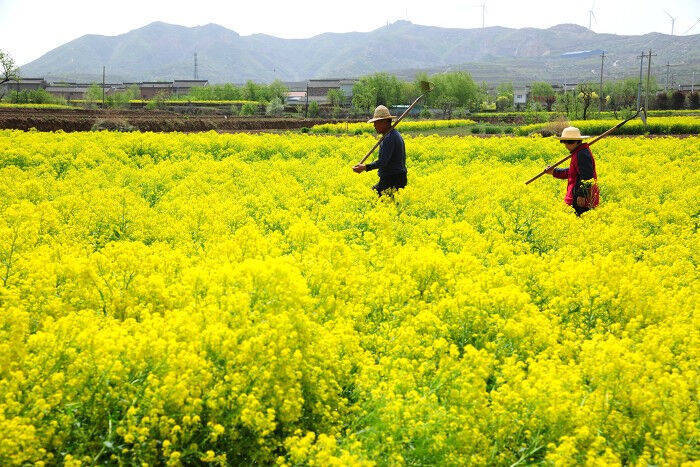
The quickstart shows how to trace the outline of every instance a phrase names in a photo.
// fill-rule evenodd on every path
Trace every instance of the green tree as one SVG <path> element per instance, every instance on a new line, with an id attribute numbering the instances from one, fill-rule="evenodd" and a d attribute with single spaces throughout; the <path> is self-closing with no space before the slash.
<path id="1" fill-rule="evenodd" d="M 141 95 L 141 92 L 139 86 L 135 84 L 129 86 L 127 90 L 130 100 L 133 100 L 140 99 Z"/>
<path id="2" fill-rule="evenodd" d="M 339 89 L 333 89 L 329 90 L 327 94 L 327 98 L 332 107 L 339 107 L 343 105 L 345 100 L 345 96 L 343 92 Z"/>
<path id="3" fill-rule="evenodd" d="M 556 98 L 554 89 L 553 89 L 552 85 L 546 82 L 534 82 L 531 86 L 531 94 L 533 98 L 541 101 L 545 103 L 547 111 L 551 111 L 551 110 Z"/>
<path id="4" fill-rule="evenodd" d="M 499 84 L 496 90 L 496 97 L 495 101 L 497 109 L 501 111 L 509 110 L 513 110 L 514 106 L 514 89 L 512 83 L 508 82 Z"/>
<path id="5" fill-rule="evenodd" d="M 85 95 L 85 100 L 88 105 L 91 106 L 98 102 L 102 102 L 102 88 L 98 85 L 96 83 L 92 83 L 88 89 Z"/>
<path id="6" fill-rule="evenodd" d="M 413 102 L 421 93 L 420 88 L 417 82 L 400 81 L 400 97 L 399 102 L 405 104 L 409 104 Z"/>
<path id="7" fill-rule="evenodd" d="M 473 111 L 479 110 L 484 99 L 483 91 L 473 80 L 468 72 L 450 72 L 433 75 L 431 78 L 435 86 L 433 91 L 427 97 L 427 104 L 438 106 L 444 110 L 458 107 L 463 107 Z"/>
<path id="8" fill-rule="evenodd" d="M 263 96 L 264 101 L 270 101 L 276 98 L 283 102 L 285 99 L 289 90 L 287 86 L 283 82 L 279 80 L 275 80 L 264 89 Z"/>
<path id="9" fill-rule="evenodd" d="M 14 59 L 6 52 L 0 49 L 0 85 L 7 83 L 11 81 L 15 81 L 19 80 L 19 71 L 15 65 Z M 0 99 L 1 99 L 6 91 L 2 91 L 2 94 L 0 94 Z"/>
<path id="10" fill-rule="evenodd" d="M 372 75 L 362 77 L 353 87 L 353 94 L 352 103 L 355 108 L 361 111 L 370 111 L 379 105 L 384 105 L 388 107 L 401 103 L 402 84 L 395 76 L 384 73 L 377 73 Z"/>
<path id="11" fill-rule="evenodd" d="M 598 95 L 595 90 L 595 86 L 590 83 L 581 83 L 577 86 L 576 90 L 578 97 L 581 101 L 583 106 L 583 119 L 585 120 L 587 117 L 587 112 L 593 102 L 598 99 Z"/>
<path id="12" fill-rule="evenodd" d="M 565 115 L 570 119 L 578 119 L 581 113 L 582 103 L 576 96 L 576 91 L 569 91 L 557 95 L 554 106 L 555 110 Z"/>
<path id="13" fill-rule="evenodd" d="M 244 100 L 259 101 L 265 100 L 265 96 L 266 92 L 261 85 L 257 84 L 251 80 L 248 80 L 243 87 L 242 92 L 242 97 Z"/>

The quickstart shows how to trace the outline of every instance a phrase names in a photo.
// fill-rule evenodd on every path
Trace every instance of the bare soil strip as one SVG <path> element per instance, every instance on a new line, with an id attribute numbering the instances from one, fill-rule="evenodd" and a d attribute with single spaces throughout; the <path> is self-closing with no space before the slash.
<path id="1" fill-rule="evenodd" d="M 141 131 L 166 132 L 189 132 L 214 130 L 219 131 L 243 131 L 281 129 L 298 129 L 324 123 L 336 123 L 340 120 L 324 119 L 310 119 L 266 117 L 235 117 L 220 115 L 186 115 L 162 111 L 126 110 L 49 109 L 36 109 L 0 108 L 0 128 L 26 130 L 33 128 L 40 131 L 55 131 L 62 130 L 66 132 L 89 131 L 98 122 L 105 121 L 115 124 L 125 124 Z"/>

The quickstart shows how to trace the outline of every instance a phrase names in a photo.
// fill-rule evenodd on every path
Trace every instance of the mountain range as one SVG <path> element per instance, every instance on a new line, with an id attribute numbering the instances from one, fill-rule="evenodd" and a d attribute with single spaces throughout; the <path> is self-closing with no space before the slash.
<path id="1" fill-rule="evenodd" d="M 562 54 L 583 50 L 605 50 L 604 73 L 607 79 L 634 75 L 638 72 L 640 52 L 652 49 L 655 54 L 652 65 L 656 78 L 663 85 L 667 69 L 672 79 L 689 83 L 691 70 L 700 70 L 700 35 L 674 36 L 658 33 L 633 36 L 596 33 L 578 25 L 564 24 L 545 29 L 492 27 L 473 29 L 446 28 L 420 25 L 401 20 L 369 32 L 326 33 L 304 39 L 284 39 L 262 34 L 244 36 L 216 24 L 188 27 L 158 22 L 116 36 L 86 35 L 64 44 L 20 68 L 24 77 L 44 77 L 49 80 L 100 81 L 103 65 L 110 81 L 144 81 L 191 79 L 194 73 L 194 53 L 198 61 L 198 77 L 211 83 L 256 81 L 267 82 L 274 80 L 297 81 L 313 78 L 354 77 L 381 71 L 392 73 L 411 80 L 417 71 L 437 72 L 451 70 L 467 70 L 479 82 L 530 82 L 536 80 L 555 82 L 599 79 L 600 56 L 594 53 L 582 58 L 563 58 Z"/>

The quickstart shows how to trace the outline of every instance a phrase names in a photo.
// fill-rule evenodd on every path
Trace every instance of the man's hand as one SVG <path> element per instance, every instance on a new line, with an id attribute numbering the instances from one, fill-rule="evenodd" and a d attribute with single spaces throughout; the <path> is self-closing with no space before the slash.
<path id="1" fill-rule="evenodd" d="M 544 169 L 544 172 L 547 174 L 553 175 L 553 174 L 555 167 L 554 167 L 549 166 Z"/>
<path id="2" fill-rule="evenodd" d="M 357 164 L 357 165 L 353 167 L 353 171 L 357 173 L 360 173 L 366 170 L 366 165 L 364 164 Z"/>

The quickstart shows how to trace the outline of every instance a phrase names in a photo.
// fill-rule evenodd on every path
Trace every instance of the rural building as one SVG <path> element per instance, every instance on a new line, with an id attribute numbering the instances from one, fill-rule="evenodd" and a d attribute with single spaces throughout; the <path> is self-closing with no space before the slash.
<path id="1" fill-rule="evenodd" d="M 0 94 L 8 91 L 27 91 L 39 89 L 45 89 L 47 85 L 46 81 L 42 78 L 21 78 L 18 80 L 12 80 L 7 82 L 0 85 Z"/>
<path id="2" fill-rule="evenodd" d="M 306 101 L 306 91 L 290 91 L 286 93 L 284 105 L 305 105 Z"/>
<path id="3" fill-rule="evenodd" d="M 177 96 L 185 95 L 189 94 L 190 90 L 194 87 L 202 87 L 208 85 L 208 80 L 174 80 L 172 86 L 172 93 Z"/>
<path id="4" fill-rule="evenodd" d="M 168 96 L 172 95 L 173 91 L 173 82 L 169 81 L 163 81 L 159 82 L 143 82 L 139 84 L 141 94 L 141 98 L 146 100 L 154 98 L 157 95 L 163 95 Z"/>
<path id="5" fill-rule="evenodd" d="M 72 83 L 58 82 L 56 83 L 51 83 L 46 87 L 46 91 L 56 97 L 60 97 L 69 100 L 77 100 L 84 99 L 88 90 L 91 85 L 88 83 Z"/>
<path id="6" fill-rule="evenodd" d="M 528 92 L 528 88 L 515 88 L 513 94 L 514 102 L 514 106 L 518 109 L 525 106 L 527 104 Z"/>
<path id="7" fill-rule="evenodd" d="M 353 87 L 357 80 L 353 79 L 312 79 L 307 82 L 308 96 L 309 102 L 315 101 L 321 105 L 329 103 L 327 97 L 328 92 L 333 89 L 338 89 L 346 96 L 346 105 L 350 102 L 352 97 Z"/>
<path id="8" fill-rule="evenodd" d="M 307 86 L 307 81 L 288 81 L 282 83 L 287 87 L 289 91 L 302 91 L 306 92 Z"/>
<path id="9" fill-rule="evenodd" d="M 95 85 L 102 89 L 102 83 L 83 83 L 61 82 L 52 82 L 46 87 L 46 91 L 54 96 L 63 98 L 67 100 L 78 100 L 85 99 L 88 91 L 91 86 Z M 105 91 L 105 95 L 111 95 L 117 92 L 124 92 L 127 88 L 126 83 L 107 83 L 104 85 Z"/>
<path id="10" fill-rule="evenodd" d="M 700 90 L 700 84 L 697 84 L 693 83 L 691 84 L 684 84 L 678 85 L 678 90 L 679 90 L 685 94 L 686 96 L 691 94 L 693 92 L 699 92 Z"/>

